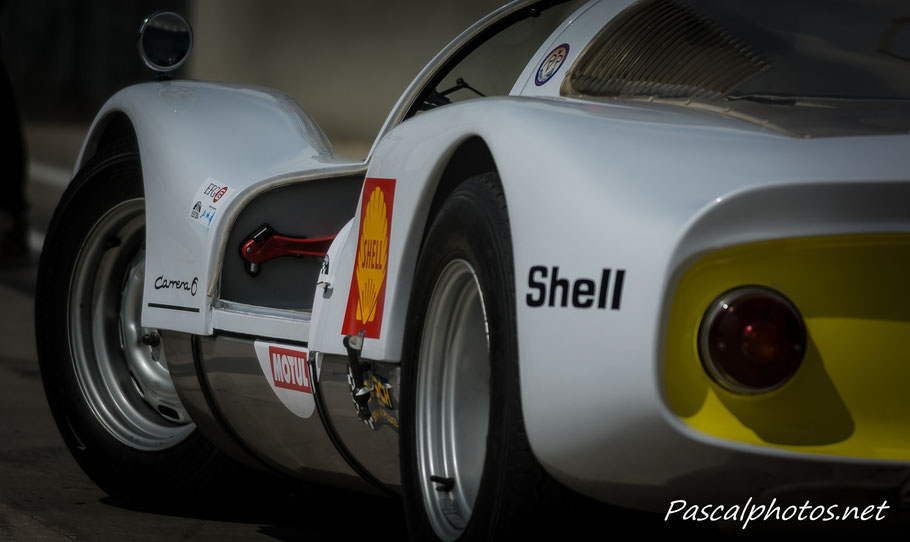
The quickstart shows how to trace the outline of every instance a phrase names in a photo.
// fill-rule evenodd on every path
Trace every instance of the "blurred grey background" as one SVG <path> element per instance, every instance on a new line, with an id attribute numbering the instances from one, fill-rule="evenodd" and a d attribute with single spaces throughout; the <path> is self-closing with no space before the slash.
<path id="1" fill-rule="evenodd" d="M 20 109 L 28 151 L 28 241 L 30 254 L 25 264 L 14 264 L 0 253 L 0 540 L 162 540 L 340 540 L 364 534 L 349 527 L 351 495 L 289 495 L 285 492 L 255 493 L 227 508 L 201 506 L 192 510 L 162 510 L 130 507 L 108 498 L 83 474 L 65 448 L 53 422 L 43 392 L 36 359 L 33 311 L 37 258 L 57 202 L 70 179 L 74 162 L 93 115 L 109 96 L 122 87 L 154 78 L 138 58 L 136 43 L 138 27 L 145 16 L 164 7 L 187 14 L 195 30 L 195 51 L 174 77 L 237 82 L 277 88 L 292 96 L 321 126 L 340 153 L 355 158 L 365 156 L 385 116 L 409 82 L 439 49 L 475 20 L 499 6 L 500 0 L 465 0 L 427 4 L 416 0 L 319 2 L 282 0 L 134 0 L 0 0 L 0 51 Z M 370 523 L 370 539 L 403 538 L 403 513 L 395 501 L 370 503 L 372 517 L 384 518 L 381 533 Z"/>
<path id="2" fill-rule="evenodd" d="M 505 0 L 462 0 L 446 2 L 346 0 L 323 2 L 299 0 L 143 0 L 124 2 L 105 0 L 17 0 L 6 2 L 0 17 L 3 56 L 23 114 L 33 160 L 63 162 L 65 157 L 75 158 L 72 139 L 82 135 L 102 102 L 122 86 L 152 79 L 152 73 L 143 66 L 136 52 L 136 35 L 143 17 L 159 9 L 173 9 L 186 15 L 195 29 L 195 47 L 187 64 L 175 76 L 181 78 L 248 83 L 276 88 L 290 95 L 317 121 L 340 152 L 356 158 L 366 153 L 384 118 L 406 86 L 435 53 L 471 23 L 503 4 Z M 52 153 L 44 152 L 47 145 L 59 147 Z"/>
<path id="3" fill-rule="evenodd" d="M 146 68 L 137 54 L 137 31 L 145 16 L 166 8 L 185 14 L 194 28 L 195 44 L 188 61 L 173 77 L 257 85 L 279 89 L 295 99 L 319 124 L 339 154 L 352 158 L 364 158 L 392 105 L 418 72 L 438 51 L 472 23 L 504 4 L 504 0 L 454 0 L 445 2 L 350 0 L 323 2 L 300 0 L 136 0 L 122 3 L 113 0 L 0 0 L 0 50 L 22 117 L 28 154 L 29 179 L 26 190 L 29 204 L 30 243 L 34 254 L 38 252 L 58 198 L 71 176 L 74 163 L 94 114 L 111 94 L 128 85 L 152 80 L 155 74 Z"/>

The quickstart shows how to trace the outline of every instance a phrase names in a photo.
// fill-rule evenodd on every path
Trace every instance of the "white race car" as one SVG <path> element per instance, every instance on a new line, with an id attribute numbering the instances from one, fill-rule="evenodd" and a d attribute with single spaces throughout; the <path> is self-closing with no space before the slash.
<path id="1" fill-rule="evenodd" d="M 193 492 L 233 461 L 309 481 L 404 495 L 411 535 L 423 539 L 487 539 L 516 534 L 560 487 L 627 508 L 662 510 L 681 500 L 714 502 L 829 486 L 899 488 L 907 478 L 910 458 L 910 168 L 910 22 L 904 3 L 776 1 L 737 5 L 721 0 L 600 0 L 568 2 L 518 0 L 489 15 L 454 40 L 418 75 L 394 107 L 364 162 L 341 159 L 309 116 L 284 94 L 259 88 L 161 78 L 118 91 L 97 114 L 47 236 L 39 270 L 37 332 L 42 376 L 54 417 L 74 457 L 98 485 L 111 494 L 147 498 Z M 139 39 L 146 63 L 165 74 L 182 63 L 193 41 L 190 27 L 173 12 L 148 18 Z"/>

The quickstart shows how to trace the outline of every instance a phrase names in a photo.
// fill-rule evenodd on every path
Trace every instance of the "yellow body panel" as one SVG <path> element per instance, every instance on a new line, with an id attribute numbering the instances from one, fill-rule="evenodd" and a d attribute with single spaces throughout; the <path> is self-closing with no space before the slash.
<path id="1" fill-rule="evenodd" d="M 697 261 L 682 277 L 673 298 L 667 331 L 664 382 L 671 409 L 693 428 L 716 437 L 794 451 L 877 459 L 910 460 L 910 234 L 877 234 L 786 239 L 742 245 L 717 251 Z M 780 389 L 760 395 L 740 395 L 726 390 L 712 380 L 703 367 L 698 354 L 697 333 L 702 318 L 711 303 L 723 292 L 746 284 L 770 287 L 787 296 L 803 315 L 808 332 L 806 357 L 795 376 Z"/>

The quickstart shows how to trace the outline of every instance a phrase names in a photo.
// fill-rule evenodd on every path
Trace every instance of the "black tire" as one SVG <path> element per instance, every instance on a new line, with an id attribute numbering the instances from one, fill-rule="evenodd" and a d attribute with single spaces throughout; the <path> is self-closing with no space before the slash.
<path id="1" fill-rule="evenodd" d="M 140 384 L 134 383 L 127 355 L 159 363 L 161 346 L 141 345 L 134 335 L 135 329 L 128 329 L 122 309 L 136 296 L 134 276 L 144 264 L 144 204 L 139 155 L 126 152 L 91 162 L 79 173 L 62 196 L 50 225 L 39 266 L 36 299 L 36 333 L 39 362 L 46 395 L 56 424 L 74 458 L 93 481 L 111 496 L 147 501 L 165 499 L 168 503 L 191 495 L 218 471 L 234 468 L 232 462 L 220 454 L 179 411 L 168 412 L 165 407 L 154 408 L 139 392 Z M 171 400 L 162 392 L 159 401 Z M 141 308 L 141 283 L 137 302 Z"/>
<path id="2" fill-rule="evenodd" d="M 402 368 L 401 417 L 401 471 L 409 532 L 413 540 L 513 540 L 525 531 L 541 527 L 533 519 L 548 499 L 552 482 L 533 456 L 525 433 L 520 397 L 515 314 L 514 276 L 509 224 L 503 191 L 496 174 L 485 174 L 471 178 L 457 187 L 442 205 L 425 238 L 419 258 L 409 308 Z M 436 417 L 435 410 L 446 412 L 456 409 L 466 418 L 482 419 L 482 413 L 470 412 L 471 405 L 482 404 L 489 402 L 486 436 L 480 440 L 483 469 L 466 470 L 465 488 L 458 488 L 459 480 L 430 483 L 428 474 L 451 478 L 458 469 L 445 467 L 445 461 L 430 460 L 434 447 L 458 449 L 458 443 L 446 444 L 444 438 L 425 428 L 430 420 L 446 420 L 445 414 Z M 470 354 L 476 333 L 466 319 L 459 316 L 458 323 L 446 324 L 446 312 L 451 304 L 455 313 L 486 317 L 489 381 L 486 392 L 479 387 L 480 377 L 462 377 L 469 369 L 480 374 L 483 364 L 470 361 L 451 361 L 459 356 L 433 353 L 459 351 Z M 446 407 L 448 400 L 429 401 L 435 383 L 448 377 L 434 377 L 433 364 L 452 364 L 455 381 L 481 389 L 474 398 L 469 392 L 450 394 L 458 406 Z M 452 423 L 453 434 L 466 435 L 483 432 L 481 427 L 458 428 L 459 421 Z M 461 509 L 473 492 L 477 473 L 481 476 L 472 510 Z M 471 307 L 474 288 L 483 302 L 479 313 Z M 453 298 L 468 301 L 447 303 L 448 291 L 459 292 Z M 472 286 L 467 268 L 471 269 L 476 279 Z M 452 452 L 470 456 L 463 463 L 471 464 L 470 452 Z M 455 483 L 449 491 L 439 491 L 444 485 Z M 435 466 L 447 472 L 426 472 Z"/>

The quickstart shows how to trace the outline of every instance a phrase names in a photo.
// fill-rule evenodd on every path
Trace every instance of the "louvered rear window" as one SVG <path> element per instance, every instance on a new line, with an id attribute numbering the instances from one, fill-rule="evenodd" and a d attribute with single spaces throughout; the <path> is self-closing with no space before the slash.
<path id="1" fill-rule="evenodd" d="M 640 0 L 609 21 L 578 58 L 564 79 L 561 93 L 568 96 L 690 98 L 793 97 L 880 99 L 910 99 L 910 3 L 905 0 L 767 0 L 748 2 L 721 0 Z"/>
<path id="2" fill-rule="evenodd" d="M 595 96 L 629 96 L 642 95 L 668 97 L 684 97 L 726 93 L 738 83 L 759 72 L 768 65 L 718 25 L 688 7 L 669 0 L 657 0 L 633 4 L 604 27 L 567 75 L 564 83 L 571 94 Z"/>

